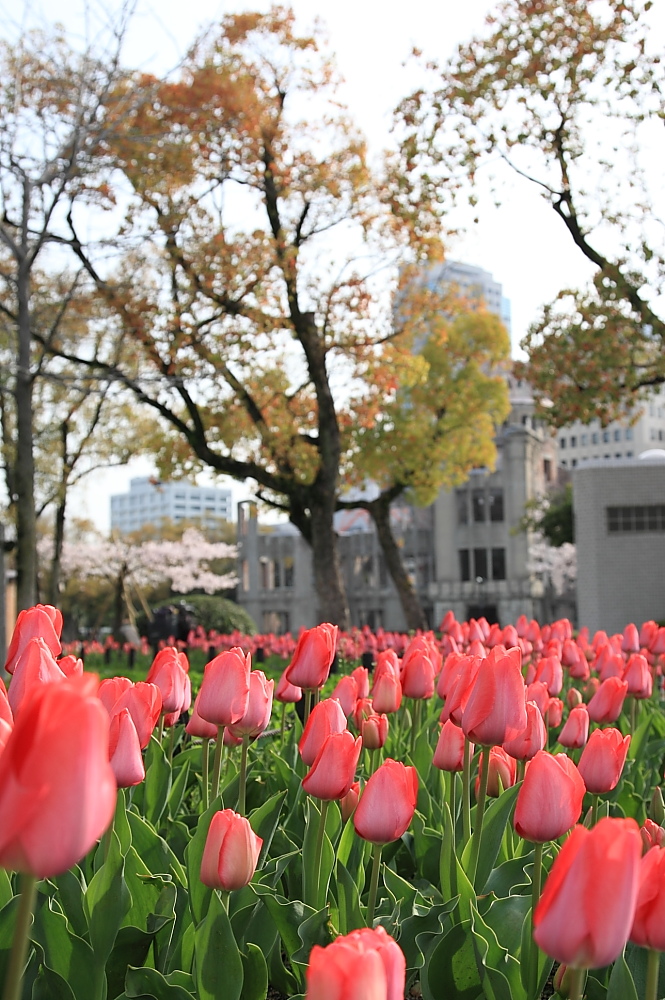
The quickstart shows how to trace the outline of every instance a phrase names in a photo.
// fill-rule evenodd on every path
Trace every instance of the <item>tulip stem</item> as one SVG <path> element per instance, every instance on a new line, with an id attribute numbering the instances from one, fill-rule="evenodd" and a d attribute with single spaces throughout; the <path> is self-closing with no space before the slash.
<path id="1" fill-rule="evenodd" d="M 422 701 L 418 699 L 414 699 L 413 721 L 412 725 L 410 747 L 411 757 L 413 758 L 415 751 L 417 736 L 419 732 L 421 724 L 422 706 Z"/>
<path id="2" fill-rule="evenodd" d="M 283 742 L 284 740 L 285 730 L 286 716 L 287 704 L 285 701 L 282 705 L 281 721 L 280 732 L 280 741 Z"/>
<path id="3" fill-rule="evenodd" d="M 201 796 L 202 802 L 202 812 L 206 812 L 209 805 L 209 747 L 210 739 L 202 739 L 202 792 Z"/>
<path id="4" fill-rule="evenodd" d="M 366 921 L 369 928 L 373 928 L 374 916 L 378 887 L 382 846 L 381 844 L 374 844 L 373 848 L 372 865 L 368 898 Z"/>
<path id="5" fill-rule="evenodd" d="M 659 969 L 661 952 L 657 950 L 649 949 L 648 953 L 645 996 L 645 1000 L 658 1000 Z"/>
<path id="6" fill-rule="evenodd" d="M 219 793 L 219 786 L 221 767 L 223 746 L 224 726 L 218 726 L 214 757 L 211 790 L 211 797 L 213 801 Z"/>
<path id="7" fill-rule="evenodd" d="M 543 843 L 535 843 L 534 860 L 534 865 L 532 877 L 532 889 L 531 932 L 528 962 L 529 960 L 529 996 L 535 998 L 537 994 L 538 980 L 538 958 L 539 950 L 533 936 L 535 910 L 541 895 L 542 879 L 542 865 Z"/>
<path id="8" fill-rule="evenodd" d="M 157 739 L 161 744 L 164 730 L 164 712 L 161 712 L 159 717 L 157 735 Z"/>
<path id="9" fill-rule="evenodd" d="M 634 734 L 636 727 L 636 722 L 637 700 L 634 696 L 631 696 L 629 700 L 630 700 L 630 732 Z"/>
<path id="10" fill-rule="evenodd" d="M 326 893 L 325 888 L 322 884 L 321 869 L 322 851 L 325 832 L 326 818 L 329 804 L 328 800 L 324 799 L 320 801 L 320 814 L 315 847 L 314 866 L 314 875 L 316 888 L 315 903 L 315 910 L 321 910 L 325 904 L 325 897 Z"/>
<path id="11" fill-rule="evenodd" d="M 22 874 L 21 879 L 20 897 L 17 913 L 11 952 L 4 987 L 3 1000 L 19 1000 L 22 992 L 22 984 L 29 939 L 29 933 L 32 921 L 37 885 L 37 879 L 34 875 Z"/>
<path id="12" fill-rule="evenodd" d="M 175 724 L 169 728 L 168 753 L 168 761 L 172 764 L 175 745 Z"/>
<path id="13" fill-rule="evenodd" d="M 463 835 L 464 843 L 467 843 L 471 835 L 470 806 L 471 770 L 471 745 L 469 740 L 465 738 L 464 743 L 463 768 Z"/>
<path id="14" fill-rule="evenodd" d="M 592 793 L 592 810 L 591 825 L 592 827 L 596 825 L 598 821 L 599 803 L 599 793 Z"/>
<path id="15" fill-rule="evenodd" d="M 471 883 L 475 884 L 476 875 L 481 843 L 483 819 L 485 808 L 489 771 L 489 765 L 490 747 L 484 747 L 481 756 L 479 788 L 477 802 L 475 821 L 472 837 L 468 876 Z"/>
<path id="16" fill-rule="evenodd" d="M 453 827 L 453 834 L 455 833 L 457 805 L 456 796 L 456 773 L 452 771 L 448 773 L 449 779 L 449 804 Z M 443 775 L 446 772 L 442 772 Z"/>
<path id="17" fill-rule="evenodd" d="M 244 817 L 246 809 L 246 785 L 247 763 L 249 740 L 249 735 L 243 733 L 242 740 L 241 759 L 239 779 L 238 813 Z"/>
<path id="18" fill-rule="evenodd" d="M 303 729 L 306 724 L 308 720 L 311 711 L 312 703 L 312 696 L 313 692 L 312 689 L 305 689 L 305 698 L 303 718 Z"/>
<path id="19" fill-rule="evenodd" d="M 568 996 L 569 1000 L 582 1000 L 584 986 L 586 978 L 586 969 L 582 968 L 573 968 L 569 967 L 570 976 Z"/>

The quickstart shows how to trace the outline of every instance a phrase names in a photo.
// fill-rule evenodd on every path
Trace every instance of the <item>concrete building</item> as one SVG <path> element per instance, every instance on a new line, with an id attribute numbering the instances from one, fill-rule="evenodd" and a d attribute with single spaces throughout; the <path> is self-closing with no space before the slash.
<path id="1" fill-rule="evenodd" d="M 602 628 L 610 633 L 621 631 L 629 621 L 639 624 L 648 619 L 665 620 L 665 590 L 663 586 L 663 568 L 665 564 L 665 451 L 639 459 L 614 459 L 602 462 L 588 462 L 576 468 L 573 477 L 573 490 L 578 562 L 577 600 L 579 621 L 593 631 Z"/>
<path id="2" fill-rule="evenodd" d="M 111 495 L 111 531 L 122 535 L 138 531 L 148 525 L 157 526 L 164 522 L 179 523 L 183 521 L 196 521 L 203 527 L 214 527 L 220 520 L 232 520 L 232 490 L 209 487 L 198 487 L 185 482 L 161 482 L 151 477 L 137 477 L 130 480 L 130 488 L 127 493 Z"/>
<path id="3" fill-rule="evenodd" d="M 665 446 L 665 390 L 661 389 L 648 400 L 638 405 L 628 418 L 616 421 L 603 428 L 597 419 L 586 425 L 577 422 L 559 430 L 557 436 L 559 452 L 559 462 L 562 467 L 571 470 L 585 464 L 636 458 L 645 450 Z"/>
<path id="4" fill-rule="evenodd" d="M 434 503 L 434 526 L 435 578 L 428 588 L 435 621 L 439 621 L 448 609 L 452 609 L 460 620 L 483 615 L 491 621 L 514 622 L 520 614 L 538 618 L 543 613 L 544 582 L 532 573 L 529 564 L 529 535 L 518 528 L 528 502 L 557 484 L 556 445 L 551 433 L 534 415 L 534 401 L 529 385 L 514 380 L 510 385 L 512 406 L 508 419 L 498 432 L 496 442 L 498 454 L 496 470 L 474 469 L 467 483 L 451 492 L 442 492 Z"/>
<path id="5" fill-rule="evenodd" d="M 482 300 L 489 311 L 499 316 L 510 333 L 511 329 L 511 313 L 510 300 L 504 296 L 501 283 L 496 281 L 491 273 L 477 266 L 455 261 L 446 261 L 439 264 L 432 264 L 427 271 L 427 283 L 433 287 L 445 285 L 465 299 L 474 300 Z"/>

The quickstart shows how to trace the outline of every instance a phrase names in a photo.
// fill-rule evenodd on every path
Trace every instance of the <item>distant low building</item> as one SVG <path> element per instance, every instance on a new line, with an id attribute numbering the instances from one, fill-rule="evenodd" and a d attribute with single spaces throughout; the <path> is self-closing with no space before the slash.
<path id="1" fill-rule="evenodd" d="M 163 482 L 151 477 L 137 477 L 130 480 L 130 488 L 127 493 L 111 495 L 111 531 L 122 535 L 136 532 L 149 525 L 158 526 L 163 523 L 198 522 L 202 528 L 215 527 L 221 520 L 232 520 L 232 490 L 212 487 L 200 487 L 184 482 Z"/>
<path id="2" fill-rule="evenodd" d="M 665 451 L 656 452 L 639 459 L 620 459 L 577 466 L 573 476 L 573 492 L 576 530 L 578 577 L 577 584 L 578 620 L 592 631 L 603 629 L 611 633 L 621 631 L 628 621 L 665 620 L 665 590 L 663 586 L 663 568 L 665 564 Z"/>
<path id="3" fill-rule="evenodd" d="M 654 392 L 649 399 L 638 404 L 626 418 L 613 422 L 602 428 L 598 419 L 586 424 L 578 422 L 566 426 L 557 431 L 558 459 L 562 468 L 571 470 L 590 463 L 599 464 L 637 458 L 646 450 L 665 447 L 665 390 L 661 389 Z"/>

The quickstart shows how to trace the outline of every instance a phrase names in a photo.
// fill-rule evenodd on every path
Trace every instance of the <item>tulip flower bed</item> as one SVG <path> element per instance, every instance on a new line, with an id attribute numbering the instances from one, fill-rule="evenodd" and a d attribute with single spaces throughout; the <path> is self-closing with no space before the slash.
<path id="1" fill-rule="evenodd" d="M 115 676 L 100 682 L 72 655 L 61 655 L 59 611 L 40 605 L 21 614 L 8 652 L 9 693 L 0 682 L 0 984 L 3 1000 L 263 1000 L 280 996 L 313 1000 L 394 1000 L 421 995 L 427 1000 L 536 1000 L 556 988 L 561 996 L 594 1000 L 654 1000 L 665 995 L 658 957 L 665 946 L 665 808 L 660 792 L 665 744 L 661 689 L 665 631 L 651 621 L 617 636 L 573 634 L 567 620 L 544 626 L 523 619 L 505 628 L 446 616 L 437 635 L 339 634 L 327 623 L 301 634 L 277 682 L 252 666 L 251 648 L 239 638 L 207 664 L 193 704 L 188 658 L 174 646 L 160 650 L 143 682 Z M 336 649 L 349 670 L 328 678 Z M 370 651 L 375 664 L 371 674 L 357 660 Z M 303 698 L 305 728 L 292 705 Z M 273 695 L 283 711 L 272 721 Z"/>

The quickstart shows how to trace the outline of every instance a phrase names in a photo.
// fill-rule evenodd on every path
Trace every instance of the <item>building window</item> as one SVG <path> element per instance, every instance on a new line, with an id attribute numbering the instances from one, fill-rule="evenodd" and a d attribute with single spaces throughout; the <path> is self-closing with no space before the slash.
<path id="1" fill-rule="evenodd" d="M 281 588 L 281 565 L 280 560 L 276 559 L 273 564 L 273 584 L 275 589 Z"/>
<path id="2" fill-rule="evenodd" d="M 628 441 L 632 441 L 633 439 L 633 427 L 629 427 L 625 429 L 625 440 Z"/>
<path id="3" fill-rule="evenodd" d="M 456 493 L 457 521 L 459 525 L 468 524 L 468 494 L 466 490 L 458 490 Z"/>
<path id="4" fill-rule="evenodd" d="M 485 495 L 483 490 L 474 490 L 472 494 L 473 521 L 480 524 L 486 520 L 485 513 Z"/>
<path id="5" fill-rule="evenodd" d="M 604 430 L 602 434 L 602 439 L 603 443 L 608 443 L 610 440 L 610 433 L 608 430 Z"/>
<path id="6" fill-rule="evenodd" d="M 458 553 L 459 561 L 460 577 L 463 582 L 470 581 L 470 568 L 469 549 L 460 549 Z"/>
<path id="7" fill-rule="evenodd" d="M 488 578 L 488 569 L 487 550 L 483 548 L 483 549 L 473 549 L 474 573 L 474 578 L 484 580 Z"/>
<path id="8" fill-rule="evenodd" d="M 580 442 L 581 446 L 586 446 L 588 441 L 587 433 L 583 433 L 580 438 Z"/>
<path id="9" fill-rule="evenodd" d="M 616 429 L 614 432 L 614 441 L 617 442 L 621 440 L 621 433 L 620 429 Z"/>
<path id="10" fill-rule="evenodd" d="M 559 439 L 559 445 L 561 449 L 565 449 L 566 447 L 566 441 L 565 437 L 563 437 Z"/>
<path id="11" fill-rule="evenodd" d="M 599 443 L 599 436 L 597 432 L 593 432 L 595 433 L 592 433 L 591 438 L 592 444 L 596 445 L 597 444 Z"/>
<path id="12" fill-rule="evenodd" d="M 577 446 L 577 439 L 575 435 L 572 435 L 570 439 L 570 447 L 573 448 Z"/>
<path id="13" fill-rule="evenodd" d="M 250 586 L 250 579 L 249 564 L 248 560 L 243 560 L 242 565 L 242 588 L 244 592 L 249 592 Z"/>
<path id="14" fill-rule="evenodd" d="M 544 477 L 546 482 L 551 482 L 552 478 L 552 460 L 546 457 L 543 461 L 543 471 Z"/>
<path id="15" fill-rule="evenodd" d="M 506 580 L 506 554 L 504 548 L 492 548 L 491 555 L 492 579 L 495 580 Z"/>
<path id="16" fill-rule="evenodd" d="M 660 505 L 639 505 L 611 506 L 606 508 L 607 528 L 608 534 L 613 534 L 653 532 L 665 532 L 665 504 Z"/>
<path id="17" fill-rule="evenodd" d="M 490 521 L 495 522 L 503 522 L 504 518 L 504 503 L 503 490 L 498 488 L 494 488 L 489 491 L 488 497 Z"/>
<path id="18" fill-rule="evenodd" d="M 292 588 L 294 585 L 294 561 L 292 556 L 286 556 L 283 561 L 283 567 L 284 571 L 283 576 L 283 586 L 286 588 Z"/>
<path id="19" fill-rule="evenodd" d="M 260 585 L 262 589 L 273 589 L 274 580 L 273 567 L 272 561 L 266 557 L 260 557 Z"/>
<path id="20" fill-rule="evenodd" d="M 577 458 L 573 458 L 571 464 L 573 468 L 577 466 Z"/>

